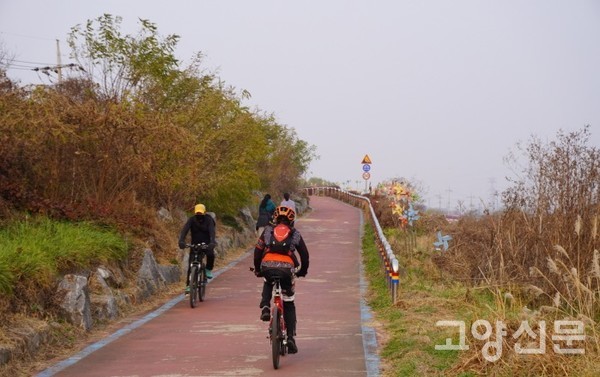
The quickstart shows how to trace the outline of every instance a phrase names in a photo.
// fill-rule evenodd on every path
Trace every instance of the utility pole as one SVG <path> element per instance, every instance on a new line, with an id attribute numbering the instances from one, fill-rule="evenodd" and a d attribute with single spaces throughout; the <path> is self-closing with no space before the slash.
<path id="1" fill-rule="evenodd" d="M 59 39 L 56 39 L 56 43 L 57 61 L 57 67 L 58 83 L 60 84 L 62 81 L 62 71 L 61 56 L 60 52 Z"/>
<path id="2" fill-rule="evenodd" d="M 472 211 L 474 208 L 473 201 L 474 197 L 472 194 L 468 197 L 470 201 L 469 209 Z"/>
<path id="3" fill-rule="evenodd" d="M 445 191 L 448 193 L 448 197 L 447 208 L 448 214 L 451 210 L 450 205 L 450 199 L 451 193 L 454 191 L 450 188 L 449 188 Z"/>

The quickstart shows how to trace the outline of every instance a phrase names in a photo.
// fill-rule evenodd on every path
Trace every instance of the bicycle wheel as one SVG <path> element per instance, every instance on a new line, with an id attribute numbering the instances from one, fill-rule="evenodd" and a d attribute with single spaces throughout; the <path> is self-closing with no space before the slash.
<path id="1" fill-rule="evenodd" d="M 204 301 L 206 289 L 207 280 L 206 275 L 206 271 L 204 267 L 201 267 L 199 273 L 199 277 L 198 284 L 199 288 L 198 292 L 199 296 L 199 301 L 202 302 Z"/>
<path id="2" fill-rule="evenodd" d="M 280 318 L 279 308 L 275 305 L 272 312 L 271 330 L 270 334 L 272 349 L 272 355 L 273 365 L 274 369 L 278 369 L 281 352 L 281 341 L 280 337 L 281 329 L 279 316 Z"/>
<path id="3" fill-rule="evenodd" d="M 198 267 L 193 265 L 190 274 L 190 294 L 189 292 L 190 304 L 191 308 L 195 308 L 196 306 L 196 302 L 198 290 Z"/>
<path id="4" fill-rule="evenodd" d="M 280 351 L 280 355 L 285 356 L 287 353 L 287 347 L 284 341 L 287 338 L 284 336 L 285 328 L 285 324 L 283 316 L 283 314 L 280 315 L 279 324 L 280 322 L 279 331 Z"/>

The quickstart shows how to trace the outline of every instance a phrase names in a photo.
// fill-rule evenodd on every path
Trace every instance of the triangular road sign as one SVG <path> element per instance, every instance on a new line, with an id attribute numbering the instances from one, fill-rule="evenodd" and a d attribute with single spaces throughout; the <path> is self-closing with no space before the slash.
<path id="1" fill-rule="evenodd" d="M 367 155 L 369 154 L 366 154 L 363 159 L 361 163 L 364 164 L 371 164 L 372 162 L 369 156 Z"/>

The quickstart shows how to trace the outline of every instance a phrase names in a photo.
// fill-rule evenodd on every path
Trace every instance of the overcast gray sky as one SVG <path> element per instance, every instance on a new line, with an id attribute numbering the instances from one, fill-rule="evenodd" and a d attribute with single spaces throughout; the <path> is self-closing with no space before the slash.
<path id="1" fill-rule="evenodd" d="M 19 62 L 56 63 L 56 39 L 60 40 L 64 64 L 69 62 L 66 37 L 71 27 L 107 13 L 123 17 L 123 32 L 134 33 L 139 29 L 138 17 L 157 23 L 160 33 L 181 35 L 177 56 L 186 62 L 197 51 L 206 55 L 204 66 L 230 85 L 253 94 L 247 105 L 275 115 L 279 122 L 295 129 L 300 138 L 317 147 L 319 158 L 311 166 L 309 175 L 364 189 L 361 161 L 366 153 L 371 157 L 371 185 L 397 177 L 406 177 L 423 184 L 428 204 L 454 207 L 457 199 L 467 204 L 490 201 L 492 185 L 498 191 L 506 187 L 506 175 L 514 175 L 502 160 L 521 141 L 527 141 L 533 133 L 544 140 L 553 139 L 558 130 L 575 131 L 590 123 L 593 145 L 600 148 L 600 1 L 529 0 L 467 1 L 458 0 L 264 1 L 260 0 L 178 1 L 129 1 L 0 0 L 0 40 Z M 11 69 L 8 76 L 26 83 L 49 83 L 48 77 L 27 70 Z"/>

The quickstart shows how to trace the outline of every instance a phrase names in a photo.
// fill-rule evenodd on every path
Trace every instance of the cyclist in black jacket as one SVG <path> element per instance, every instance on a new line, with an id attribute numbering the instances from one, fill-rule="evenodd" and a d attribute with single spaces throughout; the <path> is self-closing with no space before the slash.
<path id="1" fill-rule="evenodd" d="M 206 214 L 206 207 L 202 204 L 197 204 L 194 209 L 195 215 L 190 217 L 185 224 L 182 229 L 179 236 L 179 248 L 184 249 L 186 244 L 185 241 L 187 235 L 191 230 L 191 243 L 194 244 L 204 243 L 210 245 L 206 251 L 207 260 L 206 265 L 206 276 L 210 279 L 213 277 L 212 272 L 214 265 L 215 257 L 214 248 L 216 245 L 216 241 L 215 222 L 212 216 Z M 186 285 L 185 294 L 189 293 L 190 265 L 188 262 Z M 192 251 L 190 248 L 189 261 L 192 257 Z"/>
<path id="2" fill-rule="evenodd" d="M 295 296 L 295 277 L 303 277 L 307 275 L 309 264 L 309 252 L 302 236 L 298 230 L 294 228 L 295 213 L 290 207 L 278 206 L 273 216 L 274 224 L 267 225 L 257 241 L 254 252 L 254 269 L 256 276 L 264 278 L 263 288 L 260 302 L 261 312 L 260 320 L 269 321 L 270 317 L 270 303 L 272 295 L 273 278 L 279 276 L 283 292 L 284 318 L 287 330 L 289 353 L 297 353 L 298 349 L 294 338 L 296 331 L 296 313 L 294 300 Z M 296 256 L 296 252 L 300 257 L 300 262 Z M 293 270 L 297 270 L 294 275 Z"/>

